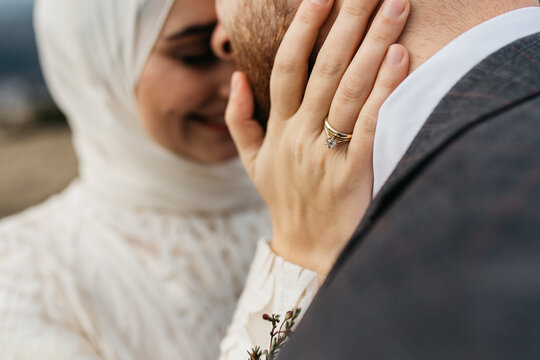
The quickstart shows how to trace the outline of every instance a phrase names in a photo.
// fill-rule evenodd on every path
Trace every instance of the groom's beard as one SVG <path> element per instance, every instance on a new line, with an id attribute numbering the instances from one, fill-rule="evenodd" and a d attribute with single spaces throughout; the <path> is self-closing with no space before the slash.
<path id="1" fill-rule="evenodd" d="M 290 4 L 292 0 L 279 0 L 261 1 L 249 0 L 244 3 L 243 9 L 238 11 L 234 23 L 234 28 L 230 29 L 229 33 L 235 58 L 238 68 L 246 74 L 250 82 L 255 97 L 255 117 L 265 129 L 270 111 L 270 79 L 275 57 L 281 42 L 296 12 L 297 7 Z"/>

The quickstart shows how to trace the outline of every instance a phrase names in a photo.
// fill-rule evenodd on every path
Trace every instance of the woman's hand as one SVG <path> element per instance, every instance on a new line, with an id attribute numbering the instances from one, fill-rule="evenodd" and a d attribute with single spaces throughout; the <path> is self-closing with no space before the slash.
<path id="1" fill-rule="evenodd" d="M 386 0 L 364 37 L 371 16 L 379 0 L 344 0 L 341 11 L 320 52 L 307 84 L 308 62 L 319 31 L 333 5 L 333 0 L 303 0 L 277 54 L 271 80 L 271 110 L 266 136 L 258 123 L 252 119 L 254 108 L 252 93 L 246 78 L 242 73 L 235 73 L 226 119 L 244 166 L 269 207 L 273 223 L 272 249 L 279 255 L 290 261 L 323 275 L 327 274 L 357 226 L 371 200 L 373 179 L 372 162 L 373 141 L 379 108 L 388 96 L 406 76 L 408 69 L 408 53 L 403 46 L 395 44 L 403 29 L 410 10 L 409 0 Z M 339 132 L 352 134 L 352 140 L 333 149 L 326 147 L 325 119 Z"/>

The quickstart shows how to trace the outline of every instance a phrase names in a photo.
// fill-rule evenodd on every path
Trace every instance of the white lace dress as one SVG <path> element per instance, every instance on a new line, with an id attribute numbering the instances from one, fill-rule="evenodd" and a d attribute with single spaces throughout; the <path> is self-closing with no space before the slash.
<path id="1" fill-rule="evenodd" d="M 217 216 L 180 217 L 175 214 L 157 214 L 139 209 L 122 210 L 88 199 L 78 183 L 66 191 L 38 207 L 0 222 L 0 359 L 6 360 L 40 359 L 44 360 L 81 359 L 106 360 L 216 359 L 220 356 L 219 344 L 230 322 L 247 274 L 257 238 L 268 233 L 265 210 L 240 212 Z M 222 359 L 245 359 L 251 346 L 267 344 L 268 325 L 260 317 L 263 312 L 284 312 L 296 305 L 307 307 L 316 290 L 316 276 L 274 256 L 265 242 L 260 242 L 247 286 L 222 348 Z M 145 241 L 154 238 L 156 233 L 163 234 L 160 243 Z"/>
<path id="2" fill-rule="evenodd" d="M 239 301 L 232 323 L 229 327 L 225 338 L 221 344 L 221 353 L 220 360 L 249 359 L 246 352 L 255 346 L 259 346 L 263 349 L 267 349 L 269 345 L 271 324 L 262 320 L 262 314 L 279 314 L 283 317 L 286 312 L 298 306 L 302 311 L 297 321 L 298 324 L 317 292 L 319 283 L 317 274 L 286 261 L 273 253 L 266 241 L 259 241 L 256 253 L 244 291 Z"/>

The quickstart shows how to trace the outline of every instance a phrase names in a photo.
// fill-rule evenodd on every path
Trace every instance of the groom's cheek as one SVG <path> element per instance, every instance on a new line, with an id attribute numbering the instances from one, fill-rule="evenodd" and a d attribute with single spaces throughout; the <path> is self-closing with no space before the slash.
<path id="1" fill-rule="evenodd" d="M 216 9 L 218 20 L 228 31 L 228 26 L 234 23 L 234 19 L 238 12 L 244 9 L 244 2 L 252 0 L 216 0 Z"/>

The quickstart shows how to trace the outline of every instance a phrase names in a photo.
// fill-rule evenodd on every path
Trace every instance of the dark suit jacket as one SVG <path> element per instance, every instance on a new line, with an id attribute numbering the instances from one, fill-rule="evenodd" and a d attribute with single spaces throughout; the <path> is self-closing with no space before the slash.
<path id="1" fill-rule="evenodd" d="M 305 359 L 430 359 L 540 359 L 540 33 L 517 41 L 487 58 L 463 78 L 443 99 L 422 129 L 391 177 L 373 203 L 281 356 L 280 360 Z"/>

